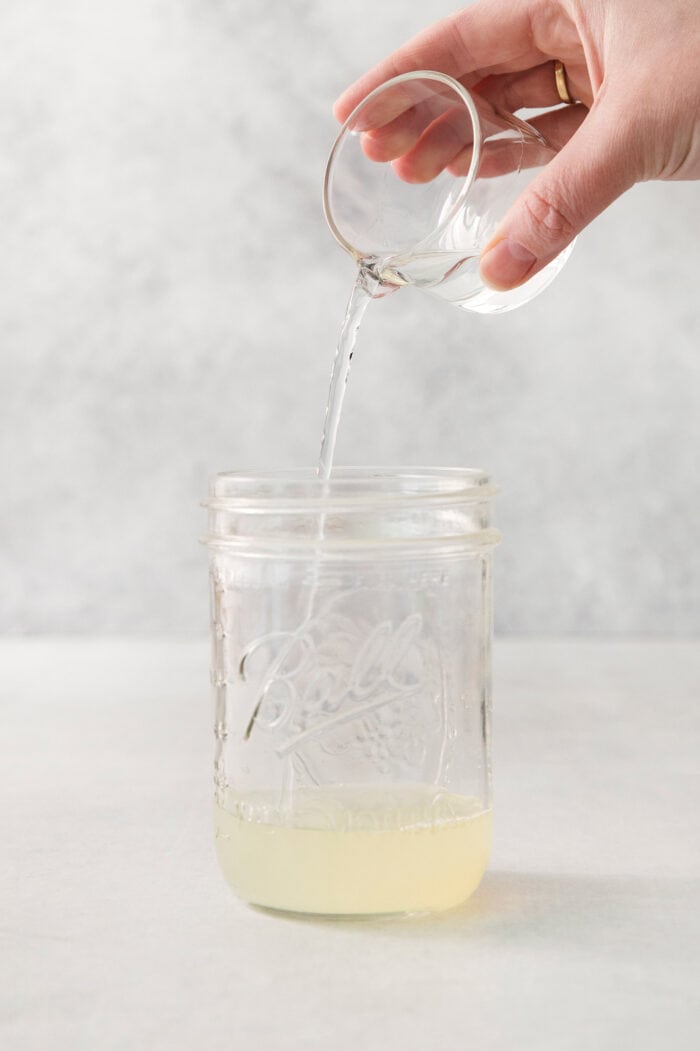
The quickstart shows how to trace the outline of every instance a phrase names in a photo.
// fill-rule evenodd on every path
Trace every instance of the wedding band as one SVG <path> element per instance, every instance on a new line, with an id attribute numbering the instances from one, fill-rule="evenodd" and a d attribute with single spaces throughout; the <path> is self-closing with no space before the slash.
<path id="1" fill-rule="evenodd" d="M 565 69 L 563 63 L 558 60 L 554 60 L 554 73 L 556 89 L 561 102 L 572 105 L 575 101 L 569 93 Z"/>

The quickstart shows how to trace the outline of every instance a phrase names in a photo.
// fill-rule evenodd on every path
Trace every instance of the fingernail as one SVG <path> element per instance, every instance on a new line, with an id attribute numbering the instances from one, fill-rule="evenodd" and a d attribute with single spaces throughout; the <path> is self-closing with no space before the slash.
<path id="1" fill-rule="evenodd" d="M 484 254 L 480 263 L 480 274 L 486 283 L 497 290 L 506 290 L 524 282 L 536 262 L 535 255 L 516 241 L 505 238 L 498 242 Z"/>

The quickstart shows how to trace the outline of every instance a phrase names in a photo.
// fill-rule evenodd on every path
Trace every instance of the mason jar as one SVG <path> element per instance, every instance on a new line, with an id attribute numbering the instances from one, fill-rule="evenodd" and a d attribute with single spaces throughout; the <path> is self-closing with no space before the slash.
<path id="1" fill-rule="evenodd" d="M 405 913 L 447 909 L 465 900 L 477 887 L 487 864 L 491 839 L 491 556 L 500 534 L 490 526 L 491 483 L 483 471 L 467 469 L 339 468 L 324 482 L 311 471 L 225 472 L 212 478 L 208 502 L 215 752 L 214 763 L 216 851 L 223 873 L 240 899 L 270 909 L 333 915 Z"/>

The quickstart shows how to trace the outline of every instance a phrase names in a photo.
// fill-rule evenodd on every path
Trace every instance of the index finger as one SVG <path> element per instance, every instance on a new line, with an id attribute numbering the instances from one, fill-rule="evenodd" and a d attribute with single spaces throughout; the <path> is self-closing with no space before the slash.
<path id="1" fill-rule="evenodd" d="M 399 74 L 419 70 L 437 70 L 462 81 L 468 87 L 490 74 L 521 71 L 548 59 L 534 44 L 530 13 L 532 0 L 480 0 L 476 4 L 451 15 L 422 31 L 347 88 L 335 103 L 334 112 L 339 122 L 344 122 L 356 106 L 376 87 Z"/>

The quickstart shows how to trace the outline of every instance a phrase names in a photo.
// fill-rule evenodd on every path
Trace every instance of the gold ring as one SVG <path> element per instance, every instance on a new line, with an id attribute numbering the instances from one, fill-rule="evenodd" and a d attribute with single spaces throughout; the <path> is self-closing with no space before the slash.
<path id="1" fill-rule="evenodd" d="M 559 60 L 554 60 L 554 72 L 556 89 L 561 102 L 568 104 L 572 104 L 576 101 L 569 93 L 565 69 L 563 63 Z"/>

